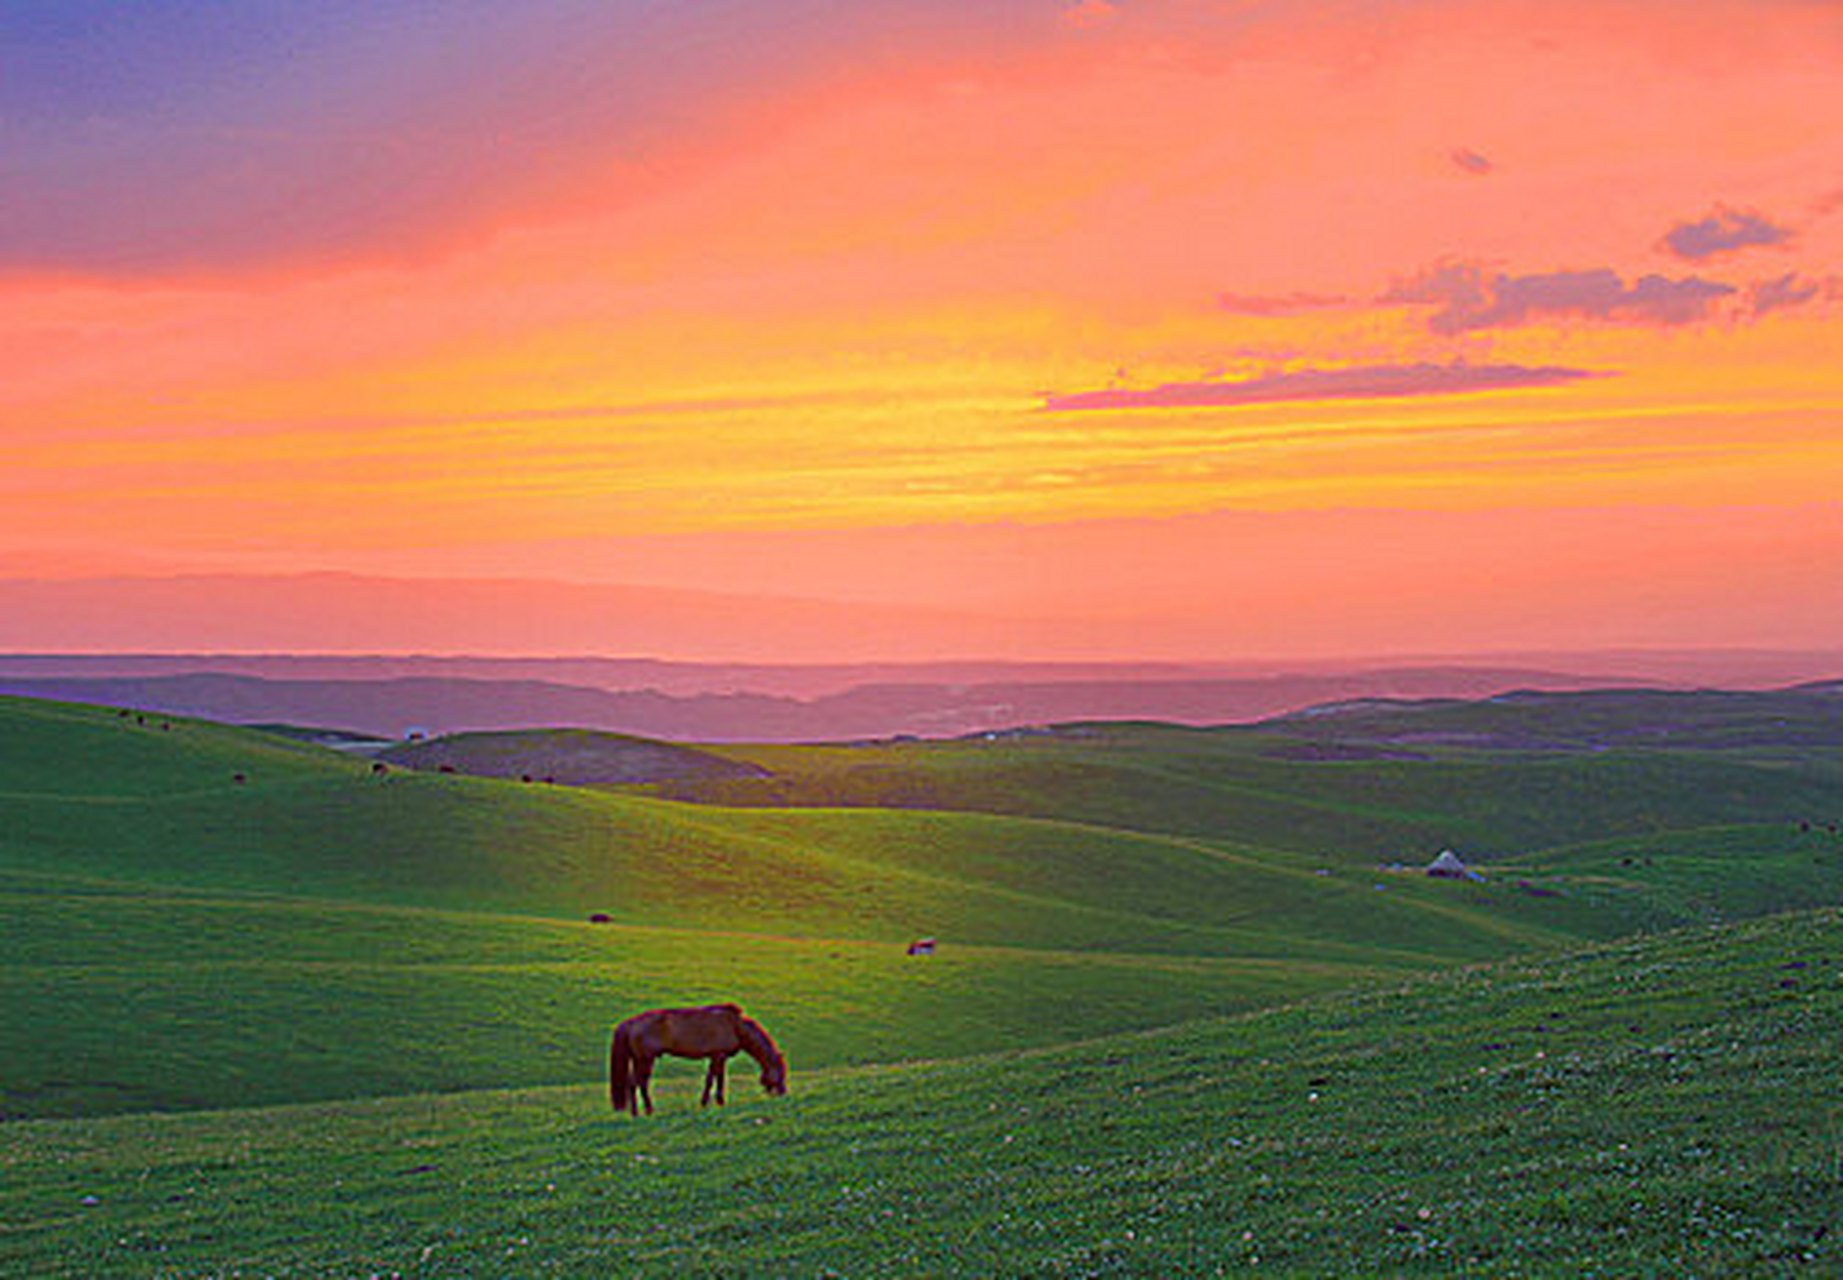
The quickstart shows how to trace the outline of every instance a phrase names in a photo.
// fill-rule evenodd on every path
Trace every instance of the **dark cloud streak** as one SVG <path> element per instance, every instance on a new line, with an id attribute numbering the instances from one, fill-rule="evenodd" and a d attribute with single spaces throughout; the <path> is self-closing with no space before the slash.
<path id="1" fill-rule="evenodd" d="M 1591 371 L 1566 367 L 1426 362 L 1410 364 L 1361 366 L 1335 369 L 1300 369 L 1235 381 L 1217 380 L 1171 383 L 1149 388 L 1116 388 L 1047 396 L 1042 407 L 1050 413 L 1139 408 L 1179 408 L 1233 406 L 1280 402 L 1387 398 L 1458 394 L 1509 389 L 1559 386 L 1597 375 Z"/>
<path id="2" fill-rule="evenodd" d="M 1689 261 L 1697 261 L 1751 247 L 1781 245 L 1790 241 L 1791 230 L 1775 224 L 1758 213 L 1719 206 L 1704 218 L 1677 224 L 1663 237 L 1662 246 L 1676 256 Z"/>
<path id="3" fill-rule="evenodd" d="M 1693 275 L 1677 279 L 1649 273 L 1628 284 L 1612 269 L 1567 270 L 1523 275 L 1491 274 L 1472 262 L 1442 263 L 1392 287 L 1379 300 L 1386 303 L 1432 304 L 1438 308 L 1427 322 L 1433 331 L 1448 335 L 1483 329 L 1515 327 L 1552 317 L 1633 323 L 1669 327 L 1706 319 L 1715 301 L 1736 293 L 1734 286 Z"/>
<path id="4" fill-rule="evenodd" d="M 1493 172 L 1495 167 L 1492 161 L 1482 154 L 1468 147 L 1458 147 L 1449 152 L 1449 157 L 1455 166 L 1472 175 L 1485 176 Z"/>
<path id="5" fill-rule="evenodd" d="M 1821 282 L 1801 280 L 1796 273 L 1788 273 L 1777 278 L 1759 281 L 1749 287 L 1748 298 L 1750 314 L 1756 317 L 1774 311 L 1801 306 L 1817 298 L 1825 290 Z"/>

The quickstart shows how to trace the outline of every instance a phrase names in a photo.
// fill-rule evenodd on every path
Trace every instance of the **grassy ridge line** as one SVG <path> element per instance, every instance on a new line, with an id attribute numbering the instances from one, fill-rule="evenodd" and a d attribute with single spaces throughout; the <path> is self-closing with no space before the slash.
<path id="1" fill-rule="evenodd" d="M 928 743 L 886 748 L 729 748 L 735 758 L 774 770 L 771 778 L 675 780 L 649 789 L 665 797 L 719 805 L 771 807 L 860 807 L 939 810 L 1060 817 L 1106 827 L 1204 837 L 1226 836 L 1321 857 L 1394 856 L 1478 834 L 1446 817 L 1411 816 L 1317 791 L 1301 796 L 1274 789 L 1269 778 L 1242 778 L 1251 766 L 1245 744 L 1226 750 L 1199 732 L 1146 727 L 1131 733 L 1120 729 L 1101 742 Z M 1304 767 L 1288 766 L 1286 780 L 1296 786 L 1316 780 L 1299 777 Z"/>
<path id="2" fill-rule="evenodd" d="M 1281 851 L 1253 851 L 1243 845 L 1097 827 L 1075 822 L 978 814 L 846 809 L 714 810 L 728 829 L 774 834 L 785 848 L 810 848 L 812 857 L 871 874 L 879 886 L 918 871 L 964 892 L 1013 892 L 1107 905 L 1103 910 L 1153 922 L 1185 951 L 1214 937 L 1238 949 L 1265 948 L 1271 953 L 1391 954 L 1398 960 L 1497 956 L 1509 937 L 1528 945 L 1556 945 L 1585 936 L 1578 928 L 1555 929 L 1536 922 L 1529 903 L 1504 895 L 1489 904 L 1478 898 L 1456 907 L 1453 888 L 1412 877 L 1394 879 L 1378 897 L 1372 869 L 1320 866 Z M 1169 942 L 1155 935 L 1142 940 L 1140 950 L 1167 950 Z M 849 834 L 849 843 L 829 843 L 833 831 Z"/>
<path id="3" fill-rule="evenodd" d="M 1335 997 L 1169 1030 L 973 1060 L 796 1074 L 793 1094 L 772 1102 L 742 1088 L 726 1112 L 698 1113 L 682 1071 L 664 1112 L 645 1123 L 611 1119 L 598 1088 L 479 1094 L 188 1116 L 9 1124 L 0 1134 L 0 1266 L 26 1274 L 534 1274 L 1163 1275 L 1233 1274 L 1251 1266 L 1283 1275 L 1829 1274 L 1843 1264 L 1843 1103 L 1835 1097 L 1835 1028 L 1843 1022 L 1843 917 L 1832 911 L 1675 933 L 1547 960 L 1468 969 L 1377 993 Z"/>
<path id="4" fill-rule="evenodd" d="M 365 765 L 324 749 L 277 736 L 202 721 L 148 714 L 143 723 L 109 708 L 0 697 L 0 775 L 12 797 L 102 799 L 110 797 L 150 797 L 222 787 L 234 774 L 291 776 L 352 777 L 364 773 Z"/>
<path id="5" fill-rule="evenodd" d="M 429 772 L 445 768 L 479 776 L 544 778 L 570 784 L 625 783 L 663 777 L 712 776 L 754 773 L 755 769 L 701 748 L 635 736 L 584 729 L 543 729 L 456 733 L 429 740 L 390 745 L 378 754 L 380 759 Z"/>
<path id="6" fill-rule="evenodd" d="M 1481 931 L 1509 943 L 1536 950 L 1578 943 L 1585 934 L 1564 928 L 1496 916 L 1434 897 L 1397 894 L 1388 901 L 1390 906 L 1405 902 L 1413 909 L 1434 916 L 1460 934 Z M 1348 895 L 1364 896 L 1358 882 L 1334 879 L 1322 870 L 1307 870 L 1303 867 L 1281 868 L 1264 859 L 1228 849 L 1217 842 L 1173 841 L 1240 866 L 1256 866 L 1280 872 L 1311 884 L 1323 885 L 1329 881 L 1339 891 Z M 1372 892 L 1376 882 L 1366 876 Z"/>
<path id="7" fill-rule="evenodd" d="M 1278 852 L 1259 857 L 1240 847 L 1036 818 L 997 818 L 987 815 L 813 809 L 782 812 L 719 810 L 727 832 L 744 831 L 778 849 L 799 850 L 896 901 L 903 895 L 889 892 L 907 881 L 956 894 L 950 910 L 963 913 L 969 894 L 1128 922 L 1140 931 L 1135 940 L 1148 951 L 1228 947 L 1241 954 L 1312 955 L 1425 963 L 1456 955 L 1494 955 L 1493 944 L 1512 937 L 1526 945 L 1557 945 L 1578 939 L 1566 932 L 1502 921 L 1487 912 L 1454 907 L 1411 881 L 1387 900 L 1374 897 L 1374 876 L 1335 877 Z M 955 937 L 989 941 L 978 921 L 953 918 Z M 827 840 L 835 828 L 853 837 L 843 848 Z"/>
<path id="8" fill-rule="evenodd" d="M 1645 835 L 1666 827 L 1693 827 L 1809 817 L 1836 820 L 1839 751 L 1815 748 L 1791 763 L 1772 749 L 1726 752 L 1625 749 L 1571 754 L 1433 749 L 1425 759 L 1303 762 L 1269 754 L 1313 741 L 1311 725 L 1302 725 L 1297 738 L 1266 729 L 1185 730 L 1169 726 L 1100 726 L 1057 737 L 863 747 L 726 747 L 725 753 L 775 772 L 769 779 L 685 780 L 653 788 L 658 794 L 700 802 L 769 806 L 877 806 L 1046 815 L 1135 830 L 1232 839 L 1327 858 L 1366 861 L 1423 858 L 1448 844 L 1473 854 L 1507 857 L 1609 835 Z"/>
<path id="9" fill-rule="evenodd" d="M 1492 931 L 1431 918 L 1406 896 L 1362 906 L 1362 923 L 1324 909 L 1328 889 L 1259 859 L 1234 868 L 1164 837 L 1027 818 L 860 810 L 718 810 L 647 799 L 447 777 L 264 777 L 208 795 L 105 807 L 52 800 L 20 807 L 0 848 L 0 867 L 35 871 L 49 865 L 93 877 L 240 892 L 282 888 L 292 893 L 578 917 L 600 910 L 631 920 L 666 919 L 708 927 L 887 938 L 942 931 L 972 941 L 1179 951 L 1246 944 L 1246 919 L 1299 916 L 1298 922 L 1254 931 L 1287 952 L 1353 941 L 1425 954 L 1494 954 Z M 1225 919 L 1244 918 L 1241 934 L 1226 932 Z"/>

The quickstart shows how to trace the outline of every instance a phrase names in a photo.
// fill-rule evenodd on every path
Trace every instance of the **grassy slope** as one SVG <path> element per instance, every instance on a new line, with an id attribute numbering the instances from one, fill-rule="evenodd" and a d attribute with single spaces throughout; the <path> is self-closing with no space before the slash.
<path id="1" fill-rule="evenodd" d="M 1843 1023 L 1843 918 L 1830 911 L 1608 945 L 1572 957 L 1460 971 L 1405 986 L 1041 1052 L 794 1075 L 791 1095 L 772 1102 L 743 1087 L 724 1113 L 691 1106 L 694 1072 L 682 1065 L 662 1083 L 663 1113 L 647 1121 L 615 1120 L 595 1088 L 415 1098 L 274 1110 L 0 1126 L 0 1269 L 16 1274 L 485 1274 L 1212 1275 L 1248 1268 L 1291 1275 L 1484 1274 L 1521 1276 L 1831 1274 L 1843 1267 L 1843 1106 L 1836 1097 L 1836 1028 Z"/>
<path id="2" fill-rule="evenodd" d="M 1659 928 L 1687 921 L 1716 923 L 1843 900 L 1843 839 L 1822 829 L 1802 831 L 1788 824 L 1709 827 L 1648 837 L 1594 841 L 1547 850 L 1523 863 L 1533 876 L 1563 878 L 1574 895 L 1625 913 L 1630 929 Z"/>
<path id="3" fill-rule="evenodd" d="M 1286 731 L 1351 743 L 1407 745 L 1449 742 L 1520 744 L 1592 749 L 1624 744 L 1705 750 L 1759 749 L 1808 751 L 1843 748 L 1843 684 L 1834 683 L 1773 691 L 1718 691 L 1600 690 L 1542 693 L 1522 692 L 1485 699 L 1357 703 L 1280 718 L 1271 724 Z"/>
<path id="4" fill-rule="evenodd" d="M 1137 830 L 1222 838 L 1345 861 L 1423 860 L 1447 845 L 1481 857 L 1516 857 L 1556 845 L 1717 825 L 1842 818 L 1837 749 L 1812 750 L 1793 757 L 1771 748 L 1724 752 L 1639 749 L 1571 753 L 1439 750 L 1423 760 L 1376 759 L 1319 764 L 1275 757 L 1312 739 L 1266 730 L 1188 730 L 1165 726 L 1099 726 L 1053 736 L 856 747 L 756 747 L 723 749 L 774 772 L 766 779 L 690 780 L 658 786 L 658 794 L 721 804 L 882 806 L 1043 815 Z"/>
<path id="5" fill-rule="evenodd" d="M 234 772 L 261 779 L 273 771 L 295 779 L 353 776 L 363 767 L 325 750 L 277 736 L 213 724 L 154 715 L 139 717 L 102 708 L 0 697 L 0 797 L 11 804 L 57 797 L 98 804 L 135 799 L 214 792 L 228 785 Z"/>
<path id="6" fill-rule="evenodd" d="M 365 763 L 261 735 L 189 722 L 135 724 L 102 710 L 0 701 L 0 766 L 8 783 L 0 862 L 0 998 L 9 1010 L 0 1114 L 54 1115 L 148 1107 L 191 1107 L 582 1079 L 598 1070 L 600 1036 L 617 1010 L 686 999 L 740 997 L 815 1065 L 978 1052 L 999 1035 L 1029 1045 L 1237 1010 L 1292 995 L 1709 916 L 1710 895 L 1762 909 L 1837 901 L 1840 845 L 1820 834 L 1781 848 L 1781 830 L 1729 831 L 1722 845 L 1686 855 L 1661 842 L 1640 866 L 1612 869 L 1613 845 L 1534 856 L 1519 871 L 1561 891 L 1541 898 L 1519 891 L 1509 873 L 1479 887 L 1377 875 L 1352 853 L 1297 855 L 1269 847 L 977 813 L 691 807 L 638 797 L 432 776 L 371 776 Z M 1136 780 L 1161 776 L 1224 805 L 1220 818 L 1260 829 L 1277 812 L 1342 815 L 1346 799 L 1317 797 L 1326 768 L 1253 758 L 1245 741 L 1152 729 L 1117 729 L 1079 742 L 1082 770 L 1112 772 L 1106 787 L 1043 774 L 1039 744 L 927 746 L 909 778 L 1011 787 L 1021 807 L 1126 805 L 1117 822 L 1146 813 Z M 906 961 L 899 944 L 926 932 L 946 941 L 932 962 Z M 850 774 L 862 752 L 779 752 L 777 758 L 834 758 Z M 1238 758 L 1266 781 L 1215 780 Z M 1210 757 L 1171 756 L 1170 741 L 1206 744 Z M 582 924 L 591 910 L 611 914 L 614 927 Z"/>
<path id="7" fill-rule="evenodd" d="M 146 799 L 51 796 L 16 805 L 0 870 L 204 892 L 262 893 L 581 919 L 598 910 L 627 923 L 900 941 L 923 931 L 983 944 L 1220 954 L 1236 948 L 1272 956 L 1387 950 L 1418 958 L 1490 955 L 1508 940 L 1529 944 L 1559 939 L 1540 925 L 1467 909 L 1437 887 L 1404 883 L 1392 897 L 1370 898 L 1370 876 L 1314 876 L 1306 865 L 1246 850 L 1065 823 L 972 814 L 708 809 L 597 793 L 540 791 L 476 779 L 288 776 Z"/>
<path id="8" fill-rule="evenodd" d="M 933 813 L 719 811 L 627 797 L 451 777 L 372 776 L 364 763 L 258 735 L 189 722 L 137 725 L 103 710 L 2 703 L 8 821 L 0 849 L 0 999 L 8 1010 L 0 1115 L 58 1115 L 576 1080 L 597 1072 L 606 1025 L 618 1010 L 687 999 L 742 998 L 813 1064 L 955 1054 L 1160 1024 L 1395 975 L 1436 962 L 1564 941 L 1570 931 L 1456 902 L 1438 886 L 1413 883 L 1377 896 L 1366 879 L 1327 877 L 1213 846 L 1044 821 Z M 931 962 L 907 961 L 900 944 L 921 932 L 946 939 Z M 586 925 L 590 910 L 611 914 L 615 926 Z"/>
<path id="9" fill-rule="evenodd" d="M 921 963 L 881 943 L 612 926 L 358 905 L 150 894 L 48 893 L 0 894 L 10 964 L 0 971 L 0 997 L 9 1029 L 0 1111 L 15 1117 L 244 1105 L 498 1085 L 579 1082 L 603 1071 L 609 1026 L 620 1010 L 736 998 L 769 1024 L 803 1068 L 984 1051 L 996 1045 L 1044 1045 L 1112 1029 L 1161 1025 L 1367 981 L 1392 971 L 1378 964 L 1067 952 L 956 945 Z"/>
<path id="10" fill-rule="evenodd" d="M 727 776 L 754 771 L 723 756 L 691 747 L 632 736 L 581 729 L 538 730 L 457 733 L 429 740 L 393 745 L 377 754 L 387 762 L 429 771 L 447 770 L 477 776 L 548 779 L 568 784 L 640 782 L 677 777 Z"/>

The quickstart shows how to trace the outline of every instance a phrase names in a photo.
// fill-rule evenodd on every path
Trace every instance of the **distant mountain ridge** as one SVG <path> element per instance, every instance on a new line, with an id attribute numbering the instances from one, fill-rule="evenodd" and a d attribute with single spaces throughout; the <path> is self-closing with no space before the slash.
<path id="1" fill-rule="evenodd" d="M 243 724 L 279 722 L 336 728 L 384 737 L 545 727 L 569 727 L 694 742 L 779 742 L 841 740 L 906 735 L 937 737 L 1072 720 L 1155 720 L 1194 725 L 1246 722 L 1337 699 L 1384 697 L 1477 697 L 1522 687 L 1577 688 L 1590 681 L 1575 675 L 1488 668 L 1413 668 L 1336 674 L 1207 679 L 1020 680 L 973 683 L 869 683 L 809 698 L 742 691 L 678 695 L 647 688 L 615 690 L 533 679 L 496 680 L 422 676 L 377 679 L 278 679 L 204 671 L 175 675 L 25 678 L 0 676 L 0 692 L 21 696 L 115 706 Z"/>
<path id="2" fill-rule="evenodd" d="M 750 662 L 607 656 L 513 656 L 439 652 L 378 653 L 230 651 L 70 652 L 0 652 L 0 679 L 147 677 L 210 673 L 284 680 L 373 680 L 420 677 L 490 680 L 529 680 L 618 691 L 650 690 L 675 695 L 748 692 L 809 699 L 866 685 L 952 685 L 1221 680 L 1367 675 L 1403 671 L 1487 671 L 1576 680 L 1579 684 L 1762 689 L 1843 677 L 1843 651 L 1732 649 L 1602 649 L 1485 654 L 1448 653 L 1305 659 L 1180 660 L 952 659 L 813 662 Z"/>

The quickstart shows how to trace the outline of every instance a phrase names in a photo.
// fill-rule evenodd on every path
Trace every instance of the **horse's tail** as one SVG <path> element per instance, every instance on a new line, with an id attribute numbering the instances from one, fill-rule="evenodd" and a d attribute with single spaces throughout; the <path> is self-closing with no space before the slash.
<path id="1" fill-rule="evenodd" d="M 612 1105 L 617 1114 L 631 1108 L 634 1088 L 630 1072 L 631 1046 L 631 1029 L 625 1022 L 615 1028 L 612 1036 L 610 1050 L 610 1093 Z"/>

